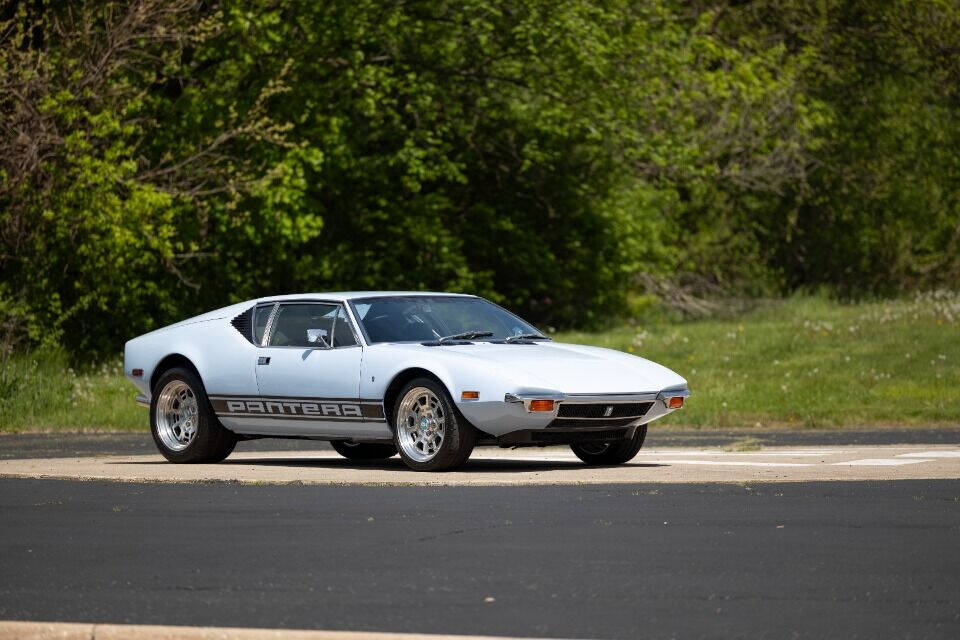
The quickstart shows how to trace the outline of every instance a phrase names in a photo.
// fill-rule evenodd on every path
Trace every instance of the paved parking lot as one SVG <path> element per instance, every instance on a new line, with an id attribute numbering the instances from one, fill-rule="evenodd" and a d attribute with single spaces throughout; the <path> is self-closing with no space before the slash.
<path id="1" fill-rule="evenodd" d="M 713 445 L 645 448 L 631 466 L 595 469 L 580 464 L 568 450 L 479 450 L 463 471 L 431 475 L 406 471 L 398 460 L 367 464 L 345 461 L 328 449 L 239 452 L 220 465 L 170 465 L 152 453 L 0 459 L 0 541 L 0 620 L 333 630 L 567 638 L 716 637 L 956 638 L 960 632 L 960 445 L 942 443 L 780 446 L 732 452 Z"/>
<path id="2" fill-rule="evenodd" d="M 960 629 L 960 480 L 929 481 L 639 484 L 471 487 L 396 487 L 87 482 L 3 479 L 0 487 L 0 619 L 386 631 L 589 638 L 679 637 L 956 638 Z"/>

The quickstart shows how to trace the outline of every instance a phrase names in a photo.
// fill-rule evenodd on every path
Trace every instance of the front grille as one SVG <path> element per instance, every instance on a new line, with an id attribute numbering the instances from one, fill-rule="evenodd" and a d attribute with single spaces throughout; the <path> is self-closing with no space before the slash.
<path id="1" fill-rule="evenodd" d="M 560 403 L 557 417 L 564 418 L 583 418 L 594 419 L 630 417 L 635 418 L 641 417 L 646 414 L 652 404 L 651 402 L 628 403 Z"/>

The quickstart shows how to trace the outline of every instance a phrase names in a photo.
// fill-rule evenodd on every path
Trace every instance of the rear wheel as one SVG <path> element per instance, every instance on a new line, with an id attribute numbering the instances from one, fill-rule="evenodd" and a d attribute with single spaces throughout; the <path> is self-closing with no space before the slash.
<path id="1" fill-rule="evenodd" d="M 647 424 L 637 427 L 632 437 L 620 441 L 572 444 L 571 448 L 577 457 L 589 465 L 616 465 L 625 463 L 634 458 L 642 447 L 647 431 Z"/>
<path id="2" fill-rule="evenodd" d="M 411 381 L 401 390 L 394 414 L 394 435 L 396 447 L 405 464 L 413 470 L 422 471 L 440 471 L 453 469 L 463 464 L 471 453 L 475 443 L 476 433 L 473 427 L 460 415 L 445 388 L 433 379 L 419 378 Z"/>
<path id="3" fill-rule="evenodd" d="M 163 373 L 154 388 L 150 411 L 151 430 L 155 442 L 162 455 L 171 462 L 186 463 L 220 462 L 231 453 L 237 441 L 237 436 L 222 426 L 213 411 L 201 382 L 196 374 L 184 368 L 175 368 Z"/>
<path id="4" fill-rule="evenodd" d="M 348 459 L 357 460 L 369 460 L 386 459 L 396 455 L 397 451 L 395 445 L 375 443 L 352 443 L 348 441 L 331 441 L 332 447 L 342 456 Z"/>

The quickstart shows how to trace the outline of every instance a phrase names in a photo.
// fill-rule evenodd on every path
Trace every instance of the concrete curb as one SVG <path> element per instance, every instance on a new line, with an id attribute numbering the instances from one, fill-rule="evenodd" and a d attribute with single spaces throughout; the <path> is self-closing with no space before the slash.
<path id="1" fill-rule="evenodd" d="M 298 630 L 140 625 L 12 621 L 0 621 L 0 640 L 421 640 L 510 640 L 505 637 L 421 634 L 355 631 Z"/>

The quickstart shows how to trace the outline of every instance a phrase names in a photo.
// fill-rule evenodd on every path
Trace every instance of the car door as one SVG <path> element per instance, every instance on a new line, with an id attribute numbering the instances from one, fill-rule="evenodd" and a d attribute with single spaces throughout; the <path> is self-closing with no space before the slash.
<path id="1" fill-rule="evenodd" d="M 258 351 L 256 371 L 260 403 L 245 407 L 261 414 L 257 421 L 263 433 L 281 435 L 308 435 L 330 437 L 360 437 L 384 430 L 382 422 L 365 424 L 364 415 L 369 409 L 359 398 L 359 379 L 363 349 L 342 304 L 331 302 L 284 302 L 277 305 L 266 322 L 262 344 Z"/>

